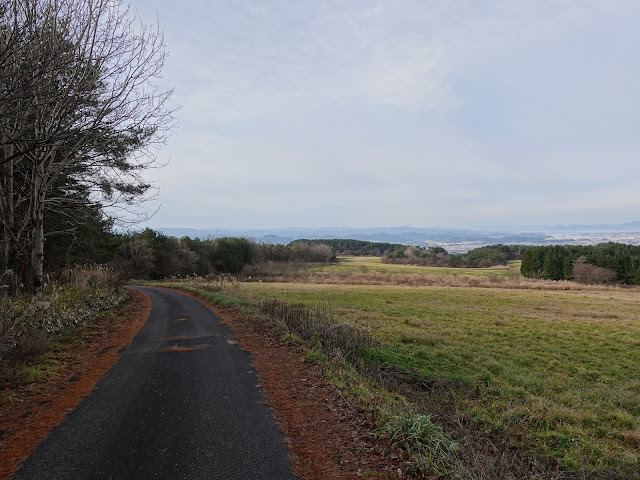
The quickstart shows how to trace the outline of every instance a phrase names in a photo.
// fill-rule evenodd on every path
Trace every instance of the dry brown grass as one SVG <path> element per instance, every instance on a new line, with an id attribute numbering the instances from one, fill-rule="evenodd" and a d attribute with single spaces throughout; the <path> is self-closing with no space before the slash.
<path id="1" fill-rule="evenodd" d="M 277 299 L 265 299 L 260 302 L 261 311 L 283 323 L 289 331 L 304 340 L 309 342 L 315 347 L 320 348 L 330 355 L 338 356 L 354 365 L 360 362 L 358 355 L 361 350 L 371 348 L 376 344 L 368 332 L 352 325 L 336 322 L 333 316 L 333 312 L 328 305 L 318 305 L 313 309 L 300 305 L 293 305 Z"/>
<path id="2" fill-rule="evenodd" d="M 297 283 L 351 285 L 383 285 L 406 286 L 424 286 L 462 288 L 492 288 L 538 290 L 571 291 L 605 291 L 627 290 L 634 287 L 591 285 L 587 285 L 569 281 L 558 281 L 522 278 L 482 277 L 473 277 L 462 275 L 426 275 L 368 272 L 316 272 L 301 271 L 288 275 L 263 277 L 263 281 L 283 283 Z"/>
<path id="3" fill-rule="evenodd" d="M 640 447 L 640 431 L 630 431 L 622 433 L 622 436 L 625 443 L 639 447 Z"/>

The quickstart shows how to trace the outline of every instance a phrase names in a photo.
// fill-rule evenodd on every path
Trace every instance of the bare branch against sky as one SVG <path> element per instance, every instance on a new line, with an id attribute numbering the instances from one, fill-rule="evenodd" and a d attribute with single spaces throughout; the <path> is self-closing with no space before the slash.
<path id="1" fill-rule="evenodd" d="M 457 226 L 570 223 L 614 223 L 640 219 L 640 134 L 640 55 L 640 3 L 636 1 L 562 0 L 528 2 L 391 0 L 385 1 L 203 1 L 133 0 L 133 6 L 145 21 L 160 19 L 170 54 L 163 82 L 175 89 L 175 102 L 183 106 L 178 116 L 180 127 L 163 153 L 170 166 L 155 172 L 163 208 L 148 225 L 189 227 L 370 226 L 376 225 Z"/>

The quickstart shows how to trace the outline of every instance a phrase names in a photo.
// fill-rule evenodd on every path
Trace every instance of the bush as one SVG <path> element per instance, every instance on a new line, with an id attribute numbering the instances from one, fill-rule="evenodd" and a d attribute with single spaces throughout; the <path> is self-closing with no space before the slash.
<path id="1" fill-rule="evenodd" d="M 375 343 L 369 333 L 352 325 L 335 322 L 330 308 L 319 305 L 314 310 L 302 305 L 292 305 L 277 299 L 265 299 L 260 302 L 260 307 L 263 312 L 282 322 L 291 333 L 304 340 L 310 342 L 330 355 L 336 355 L 348 362 L 356 364 L 360 361 L 362 353 L 374 347 Z"/>
<path id="2" fill-rule="evenodd" d="M 427 475 L 432 473 L 441 476 L 451 474 L 452 457 L 458 449 L 458 444 L 454 441 L 438 426 L 433 423 L 428 415 L 421 414 L 410 411 L 406 411 L 402 414 L 391 419 L 383 428 L 383 433 L 387 435 L 391 444 L 400 448 L 407 453 L 410 467 L 410 473 Z"/>
<path id="3" fill-rule="evenodd" d="M 155 263 L 152 248 L 146 240 L 141 238 L 134 238 L 129 242 L 125 243 L 121 246 L 118 254 L 112 263 L 114 269 L 124 278 L 149 278 L 155 267 Z"/>
<path id="4" fill-rule="evenodd" d="M 29 297 L 14 299 L 0 299 L 0 369 L 4 368 L 1 363 L 20 361 L 46 351 L 50 339 L 85 322 L 99 312 L 117 304 L 125 298 L 126 294 L 124 290 L 116 287 L 117 282 L 112 272 L 108 268 L 97 266 L 92 267 L 87 266 L 71 269 L 60 282 L 47 282 L 44 294 L 38 297 Z"/>
<path id="5" fill-rule="evenodd" d="M 573 267 L 573 271 L 572 271 L 574 280 L 581 283 L 592 284 L 608 284 L 616 282 L 616 272 L 612 270 L 592 265 L 585 262 L 584 257 L 576 261 Z"/>

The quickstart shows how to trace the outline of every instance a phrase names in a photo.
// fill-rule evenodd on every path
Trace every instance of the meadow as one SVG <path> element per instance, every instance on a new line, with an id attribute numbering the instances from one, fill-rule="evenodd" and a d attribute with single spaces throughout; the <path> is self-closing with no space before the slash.
<path id="1" fill-rule="evenodd" d="M 337 263 L 333 264 L 326 264 L 309 267 L 308 271 L 316 272 L 339 273 L 347 272 L 352 273 L 374 273 L 408 275 L 439 276 L 446 275 L 453 276 L 457 276 L 509 278 L 516 278 L 521 276 L 519 272 L 521 261 L 513 261 L 509 262 L 508 266 L 489 268 L 458 268 L 434 267 L 411 265 L 387 264 L 383 263 L 379 257 L 354 257 L 344 256 L 337 259 Z"/>
<path id="2" fill-rule="evenodd" d="M 239 282 L 236 294 L 251 300 L 274 298 L 311 307 L 330 308 L 337 320 L 367 329 L 380 342 L 379 359 L 383 364 L 398 371 L 420 376 L 438 387 L 428 393 L 430 402 L 458 412 L 486 432 L 505 432 L 520 446 L 557 459 L 567 470 L 619 472 L 622 478 L 634 478 L 640 467 L 640 298 L 636 288 L 585 287 L 567 282 L 543 282 L 532 288 L 500 288 L 500 282 L 482 287 L 437 285 L 424 286 L 327 283 L 334 273 L 356 273 L 361 277 L 385 274 L 405 276 L 467 276 L 483 279 L 498 277 L 509 283 L 518 280 L 517 263 L 502 269 L 449 269 L 381 264 L 378 258 L 345 258 L 336 265 L 314 267 L 301 282 Z M 547 285 L 564 284 L 566 288 L 543 288 Z M 314 271 L 320 281 L 314 282 Z"/>

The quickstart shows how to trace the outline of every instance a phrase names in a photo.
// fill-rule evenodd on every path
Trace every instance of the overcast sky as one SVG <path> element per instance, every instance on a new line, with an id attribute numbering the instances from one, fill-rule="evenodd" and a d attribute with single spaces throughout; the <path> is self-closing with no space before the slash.
<path id="1" fill-rule="evenodd" d="M 616 223 L 640 219 L 640 3 L 636 0 L 429 1 L 425 0 L 226 0 L 132 0 L 132 6 L 146 23 L 157 19 L 164 27 L 168 55 L 163 83 L 175 88 L 179 127 L 158 157 L 170 163 L 148 177 L 158 185 L 160 210 L 145 227 L 228 227 L 251 228 L 299 226 L 449 226 L 464 227 L 568 223 Z"/>

